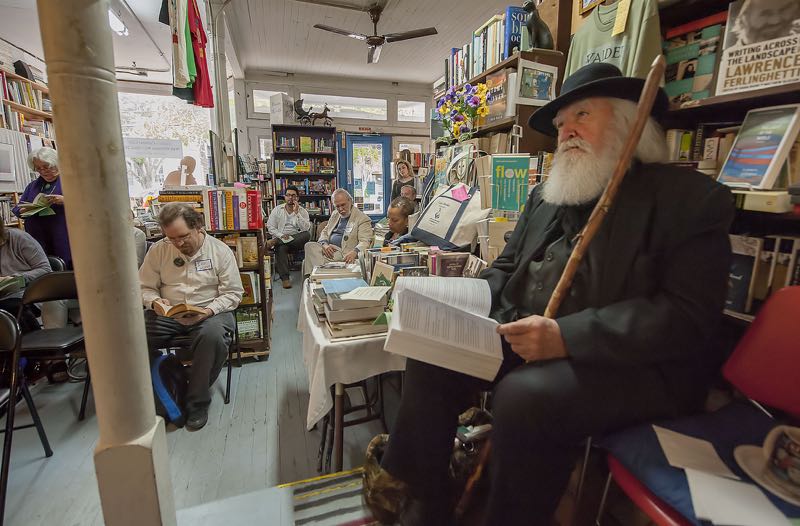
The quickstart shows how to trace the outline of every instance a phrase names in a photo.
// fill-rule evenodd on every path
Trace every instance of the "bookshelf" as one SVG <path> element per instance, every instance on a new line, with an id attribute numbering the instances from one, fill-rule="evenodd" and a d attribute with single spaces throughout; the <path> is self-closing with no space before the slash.
<path id="1" fill-rule="evenodd" d="M 272 160 L 273 190 L 270 209 L 282 202 L 284 192 L 287 186 L 294 185 L 300 189 L 300 199 L 314 224 L 327 219 L 331 213 L 330 195 L 337 188 L 338 160 L 336 144 L 336 129 L 331 127 L 272 124 L 273 140 L 273 156 Z"/>
<path id="2" fill-rule="evenodd" d="M 555 139 L 530 129 L 527 124 L 530 117 L 538 107 L 518 104 L 514 115 L 510 117 L 505 117 L 479 127 L 473 135 L 474 138 L 483 138 L 495 133 L 508 133 L 516 124 L 522 128 L 522 136 L 520 140 L 520 152 L 535 153 L 542 150 L 551 151 L 555 149 L 556 144 Z M 506 59 L 488 68 L 479 74 L 471 78 L 466 82 L 472 85 L 480 83 L 485 83 L 488 76 L 505 69 L 516 70 L 521 59 L 557 67 L 558 75 L 556 93 L 558 93 L 563 78 L 565 65 L 565 54 L 559 51 L 536 49 L 531 51 L 524 51 L 515 53 Z M 460 88 L 464 84 L 460 84 L 455 87 Z"/>
<path id="3" fill-rule="evenodd" d="M 271 285 L 271 265 L 266 261 L 267 257 L 263 232 L 260 228 L 246 230 L 208 230 L 207 233 L 221 240 L 231 247 L 235 252 L 241 250 L 242 244 L 240 238 L 255 238 L 257 249 L 257 261 L 251 265 L 241 259 L 241 254 L 237 254 L 240 274 L 253 273 L 257 276 L 257 293 L 253 295 L 254 302 L 240 304 L 234 312 L 240 333 L 239 346 L 243 358 L 260 358 L 267 357 L 270 351 L 271 319 L 273 300 Z M 245 327 L 248 319 L 253 320 L 252 312 L 256 312 L 260 326 L 259 337 L 251 337 L 243 336 L 246 332 Z M 243 285 L 246 279 L 243 275 Z"/>
<path id="4" fill-rule="evenodd" d="M 800 82 L 796 82 L 721 95 L 714 95 L 720 64 L 718 55 L 711 87 L 712 96 L 679 104 L 673 104 L 661 120 L 665 130 L 682 129 L 694 132 L 693 143 L 702 124 L 729 122 L 742 122 L 748 111 L 759 108 L 800 103 Z M 800 210 L 786 213 L 778 208 L 775 213 L 749 209 L 746 200 L 757 195 L 759 191 L 732 190 L 737 208 L 730 230 L 730 234 L 752 238 L 760 238 L 763 244 L 757 250 L 756 260 L 771 267 L 778 256 L 783 253 L 783 247 L 774 241 L 772 247 L 766 248 L 767 240 L 776 236 L 783 238 L 800 237 Z M 680 0 L 659 9 L 662 37 L 671 29 L 695 22 L 728 10 L 731 0 Z M 760 272 L 756 276 L 751 275 L 741 282 L 748 286 L 752 281 L 760 292 L 756 294 L 752 289 L 746 294 L 753 299 L 753 308 L 746 312 L 726 310 L 723 317 L 727 322 L 720 330 L 722 335 L 732 335 L 734 343 L 753 319 L 761 304 L 763 295 L 784 285 L 784 281 L 768 283 L 772 278 Z M 718 153 L 716 171 L 720 170 L 725 156 Z M 705 142 L 710 135 L 703 134 L 701 144 L 705 156 Z M 795 177 L 800 178 L 800 172 L 795 168 Z M 700 160 L 692 155 L 693 161 Z M 723 23 L 730 24 L 730 18 Z"/>
<path id="5" fill-rule="evenodd" d="M 2 127 L 12 130 L 47 139 L 54 139 L 53 117 L 49 95 L 49 90 L 46 86 L 29 80 L 15 73 L 2 70 L 0 74 L 0 80 L 2 80 L 2 103 L 3 107 L 2 118 Z"/>

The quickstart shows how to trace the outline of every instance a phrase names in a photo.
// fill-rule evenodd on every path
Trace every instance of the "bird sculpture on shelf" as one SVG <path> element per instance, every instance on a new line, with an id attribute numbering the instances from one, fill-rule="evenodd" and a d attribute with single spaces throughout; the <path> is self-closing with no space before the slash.
<path id="1" fill-rule="evenodd" d="M 554 43 L 552 34 L 549 28 L 539 15 L 535 0 L 526 0 L 522 8 L 528 13 L 526 23 L 531 49 L 535 48 L 544 49 L 554 49 Z"/>

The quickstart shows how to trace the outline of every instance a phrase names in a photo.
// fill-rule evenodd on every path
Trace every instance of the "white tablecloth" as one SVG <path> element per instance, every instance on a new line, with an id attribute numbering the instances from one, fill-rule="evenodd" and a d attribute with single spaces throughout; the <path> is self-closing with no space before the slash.
<path id="1" fill-rule="evenodd" d="M 405 369 L 405 357 L 383 351 L 385 335 L 345 341 L 331 342 L 328 332 L 318 320 L 314 311 L 307 280 L 303 285 L 300 308 L 298 315 L 298 329 L 303 335 L 303 358 L 308 376 L 310 397 L 307 418 L 307 426 L 309 430 L 332 409 L 334 403 L 329 389 L 336 383 L 352 383 L 390 371 L 400 371 Z"/>

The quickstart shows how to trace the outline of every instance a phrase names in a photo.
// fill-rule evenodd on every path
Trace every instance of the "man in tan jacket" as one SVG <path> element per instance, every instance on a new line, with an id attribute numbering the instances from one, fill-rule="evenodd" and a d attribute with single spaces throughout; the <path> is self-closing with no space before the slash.
<path id="1" fill-rule="evenodd" d="M 352 264 L 357 258 L 359 252 L 364 251 L 370 247 L 373 237 L 373 231 L 370 218 L 353 205 L 353 197 L 345 189 L 338 189 L 333 192 L 331 199 L 336 210 L 332 214 L 326 227 L 320 234 L 317 242 L 308 242 L 305 246 L 305 257 L 303 267 L 303 275 L 309 275 L 314 267 L 330 261 L 344 261 Z"/>

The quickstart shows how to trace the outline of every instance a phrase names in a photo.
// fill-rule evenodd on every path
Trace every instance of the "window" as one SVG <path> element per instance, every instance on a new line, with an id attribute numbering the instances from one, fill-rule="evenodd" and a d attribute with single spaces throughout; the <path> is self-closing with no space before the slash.
<path id="1" fill-rule="evenodd" d="M 259 159 L 270 159 L 272 156 L 272 138 L 258 137 L 259 147 Z"/>
<path id="2" fill-rule="evenodd" d="M 228 98 L 230 118 L 230 123 L 231 129 L 235 129 L 237 126 L 235 106 L 235 90 L 231 89 L 228 92 Z"/>
<path id="3" fill-rule="evenodd" d="M 387 101 L 383 99 L 312 94 L 302 93 L 301 96 L 303 100 L 303 107 L 307 112 L 313 105 L 313 111 L 318 112 L 322 112 L 325 104 L 329 106 L 329 115 L 333 118 L 387 121 Z"/>
<path id="4" fill-rule="evenodd" d="M 268 114 L 271 112 L 270 103 L 270 96 L 280 93 L 287 94 L 284 92 L 274 91 L 253 89 L 252 93 L 253 105 L 253 112 L 257 113 Z"/>
<path id="5" fill-rule="evenodd" d="M 425 102 L 398 100 L 397 104 L 398 118 L 398 122 L 417 122 L 422 123 L 426 122 L 426 113 Z"/>

